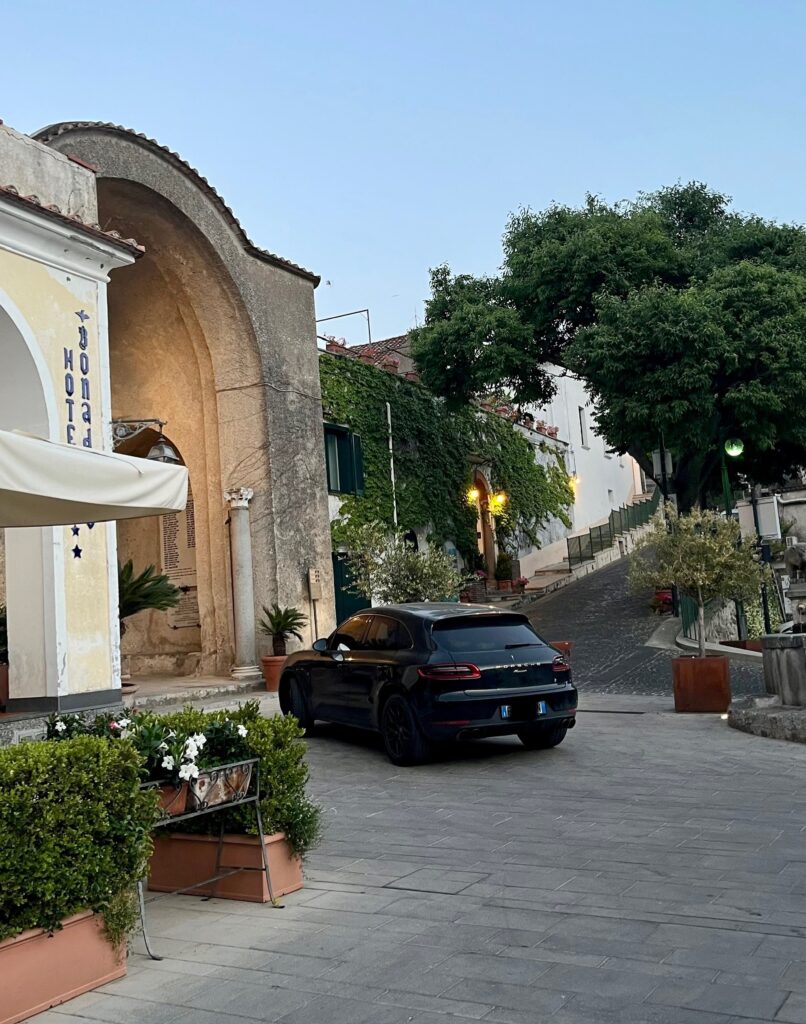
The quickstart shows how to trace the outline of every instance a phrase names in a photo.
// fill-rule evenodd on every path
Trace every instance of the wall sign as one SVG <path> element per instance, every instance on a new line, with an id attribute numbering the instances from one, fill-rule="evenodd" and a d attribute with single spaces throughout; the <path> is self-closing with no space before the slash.
<path id="1" fill-rule="evenodd" d="M 171 582 L 183 591 L 178 607 L 168 610 L 167 617 L 169 624 L 173 629 L 199 625 L 199 614 L 196 567 L 196 546 L 194 504 L 192 494 L 189 490 L 186 508 L 181 512 L 164 514 L 160 520 L 161 569 Z"/>
<path id="2" fill-rule="evenodd" d="M 75 312 L 80 321 L 78 329 L 78 352 L 77 359 L 74 347 L 64 347 L 64 365 L 65 373 L 64 384 L 67 413 L 66 438 L 67 444 L 78 445 L 77 435 L 83 447 L 92 448 L 92 412 L 91 399 L 89 345 L 88 332 L 85 322 L 91 318 L 83 309 Z"/>

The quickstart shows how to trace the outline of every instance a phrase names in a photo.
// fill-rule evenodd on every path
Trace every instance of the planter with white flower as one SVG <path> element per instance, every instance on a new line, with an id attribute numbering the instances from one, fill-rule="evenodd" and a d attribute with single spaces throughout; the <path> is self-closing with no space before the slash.
<path id="1" fill-rule="evenodd" d="M 77 715 L 52 716 L 47 729 L 51 738 L 68 738 L 86 733 L 131 743 L 139 753 L 144 788 L 160 790 L 161 826 L 153 836 L 154 850 L 149 867 L 149 888 L 159 891 L 190 890 L 190 894 L 267 903 L 269 896 L 260 848 L 263 843 L 269 863 L 275 898 L 302 887 L 302 857 L 319 842 L 321 809 L 307 797 L 308 770 L 304 760 L 303 732 L 294 718 L 261 716 L 259 704 L 253 700 L 231 711 L 202 712 L 191 707 L 168 715 L 132 711 L 115 719 L 103 714 L 90 724 Z M 239 799 L 250 791 L 254 762 L 260 766 L 260 804 L 266 835 L 256 837 L 253 805 L 238 806 Z M 168 823 L 167 818 L 220 805 L 221 812 Z M 199 888 L 196 883 L 230 870 L 239 869 L 213 885 Z"/>

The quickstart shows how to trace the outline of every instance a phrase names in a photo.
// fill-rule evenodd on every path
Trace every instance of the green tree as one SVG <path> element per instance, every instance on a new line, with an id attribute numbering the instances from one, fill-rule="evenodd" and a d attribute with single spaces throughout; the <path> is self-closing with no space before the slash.
<path id="1" fill-rule="evenodd" d="M 444 601 L 456 598 L 468 580 L 457 570 L 452 558 L 435 545 L 429 545 L 425 551 L 419 551 L 404 539 L 400 532 L 390 532 L 381 523 L 369 523 L 346 531 L 348 558 L 353 574 L 355 588 L 370 600 L 382 605 L 424 601 Z"/>
<path id="2" fill-rule="evenodd" d="M 610 205 L 590 195 L 582 208 L 553 205 L 541 212 L 523 210 L 509 219 L 503 239 L 504 261 L 498 278 L 484 279 L 452 275 L 446 266 L 434 270 L 424 325 L 414 332 L 414 355 L 426 385 L 457 402 L 503 387 L 518 401 L 545 402 L 554 386 L 540 364 L 551 361 L 581 374 L 595 396 L 598 425 L 612 448 L 633 454 L 648 472 L 661 430 L 679 468 L 678 491 L 685 508 L 714 486 L 724 437 L 739 435 L 745 444 L 744 470 L 762 482 L 778 477 L 802 458 L 804 413 L 791 382 L 806 354 L 798 307 L 806 274 L 806 230 L 732 212 L 727 197 L 695 181 Z"/>
<path id="3" fill-rule="evenodd" d="M 706 657 L 704 609 L 709 602 L 719 599 L 748 599 L 757 597 L 765 575 L 765 567 L 756 560 L 752 545 L 740 545 L 740 529 L 738 523 L 715 512 L 694 510 L 690 515 L 672 518 L 668 523 L 662 516 L 656 517 L 651 530 L 643 537 L 630 556 L 630 583 L 636 591 L 649 587 L 659 589 L 674 585 L 682 593 L 694 599 L 698 607 L 699 656 Z"/>

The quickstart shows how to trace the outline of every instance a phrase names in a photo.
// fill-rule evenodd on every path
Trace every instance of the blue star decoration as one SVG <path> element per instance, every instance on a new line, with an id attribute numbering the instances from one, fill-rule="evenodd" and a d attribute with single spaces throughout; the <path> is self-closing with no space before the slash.
<path id="1" fill-rule="evenodd" d="M 76 314 L 79 318 L 82 323 L 90 318 L 88 314 L 83 310 L 77 311 L 76 310 Z"/>
<path id="2" fill-rule="evenodd" d="M 94 522 L 90 522 L 86 524 L 88 528 L 88 529 L 92 530 L 95 524 Z"/>
<path id="3" fill-rule="evenodd" d="M 82 550 L 77 544 L 72 550 L 74 558 L 81 558 Z"/>
<path id="4" fill-rule="evenodd" d="M 72 535 L 77 537 L 79 534 L 80 530 L 79 526 L 75 525 L 73 525 L 71 529 Z"/>

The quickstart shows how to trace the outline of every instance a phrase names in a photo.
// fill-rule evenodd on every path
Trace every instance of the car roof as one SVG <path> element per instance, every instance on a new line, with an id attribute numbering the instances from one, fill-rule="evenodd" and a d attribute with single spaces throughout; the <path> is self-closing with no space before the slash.
<path id="1" fill-rule="evenodd" d="M 366 609 L 361 614 L 376 614 L 391 613 L 402 618 L 412 618 L 427 622 L 435 622 L 447 619 L 466 618 L 482 616 L 516 615 L 521 618 L 526 618 L 521 613 L 499 608 L 492 605 L 468 604 L 453 602 L 422 602 L 380 606 Z"/>

